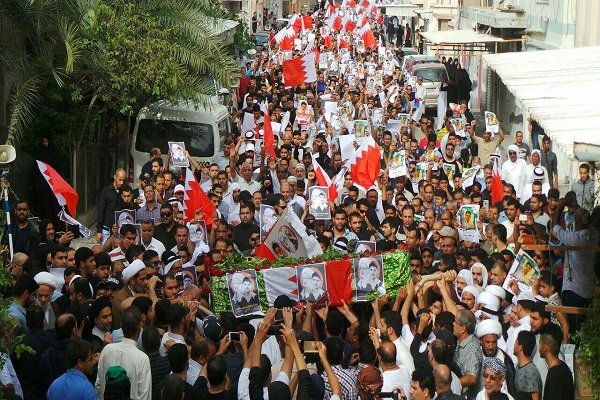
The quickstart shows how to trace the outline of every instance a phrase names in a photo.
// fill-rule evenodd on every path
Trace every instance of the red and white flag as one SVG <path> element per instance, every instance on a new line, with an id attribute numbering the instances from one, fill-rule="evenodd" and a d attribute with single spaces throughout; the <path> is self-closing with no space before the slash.
<path id="1" fill-rule="evenodd" d="M 491 185 L 491 189 L 492 205 L 502 201 L 503 195 L 503 184 L 500 175 L 498 163 L 499 157 L 492 157 L 493 162 L 492 177 Z"/>
<path id="2" fill-rule="evenodd" d="M 381 168 L 380 164 L 381 154 L 379 147 L 372 136 L 368 136 L 366 141 L 356 150 L 348 160 L 349 172 L 353 180 L 355 185 L 360 187 L 366 191 L 374 184 L 380 172 Z"/>
<path id="3" fill-rule="evenodd" d="M 46 163 L 36 160 L 40 172 L 47 182 L 61 207 L 67 207 L 67 209 L 72 216 L 76 216 L 76 209 L 78 201 L 78 194 L 60 175 L 56 170 Z"/>
<path id="4" fill-rule="evenodd" d="M 278 45 L 282 51 L 288 51 L 293 49 L 294 41 L 297 35 L 295 30 L 293 26 L 289 26 L 280 30 L 274 37 L 275 41 Z"/>
<path id="5" fill-rule="evenodd" d="M 306 15 L 301 17 L 303 30 L 307 30 L 312 29 L 313 25 L 313 19 L 310 15 Z"/>
<path id="6" fill-rule="evenodd" d="M 343 25 L 343 21 L 341 17 L 339 16 L 334 15 L 327 21 L 327 25 L 333 30 L 338 32 L 342 29 Z"/>
<path id="7" fill-rule="evenodd" d="M 356 27 L 356 25 L 347 15 L 343 20 L 343 25 L 347 32 L 353 32 Z"/>
<path id="8" fill-rule="evenodd" d="M 325 7 L 326 17 L 328 17 L 328 18 L 335 13 L 336 7 L 335 2 L 332 2 L 335 4 L 333 4 L 328 0 L 327 1 Z"/>
<path id="9" fill-rule="evenodd" d="M 372 31 L 369 23 L 367 21 L 359 30 L 357 35 L 361 36 L 364 42 L 365 48 L 366 49 L 372 48 L 377 46 L 377 41 Z"/>
<path id="10" fill-rule="evenodd" d="M 324 44 L 326 48 L 326 49 L 331 50 L 333 46 L 332 43 L 332 39 L 330 34 L 324 36 Z"/>
<path id="11" fill-rule="evenodd" d="M 216 211 L 216 207 L 200 186 L 193 173 L 190 169 L 186 168 L 185 185 L 185 191 L 183 204 L 184 208 L 184 221 L 188 222 L 195 218 L 196 211 L 202 210 L 203 215 L 203 219 L 209 229 L 213 221 L 213 215 Z"/>
<path id="12" fill-rule="evenodd" d="M 311 83 L 317 80 L 316 58 L 316 54 L 313 52 L 300 57 L 296 57 L 290 60 L 283 61 L 283 75 L 285 84 L 287 87 L 296 86 L 306 83 Z"/>
<path id="13" fill-rule="evenodd" d="M 276 160 L 276 154 L 274 149 L 274 145 L 275 141 L 269 113 L 267 106 L 264 115 L 264 123 L 263 127 L 264 133 L 264 143 L 263 145 L 265 150 L 265 154 Z"/>
<path id="14" fill-rule="evenodd" d="M 328 188 L 328 193 L 329 201 L 336 201 L 339 194 L 338 190 L 336 186 L 323 168 L 318 162 L 315 153 L 312 156 L 312 163 L 316 178 L 319 186 L 323 186 Z"/>

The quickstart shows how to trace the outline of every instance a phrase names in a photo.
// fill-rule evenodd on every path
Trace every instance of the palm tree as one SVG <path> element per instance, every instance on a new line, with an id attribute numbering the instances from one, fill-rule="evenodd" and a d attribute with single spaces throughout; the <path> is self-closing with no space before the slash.
<path id="1" fill-rule="evenodd" d="M 8 126 L 8 143 L 17 141 L 22 130 L 31 119 L 40 97 L 40 91 L 46 83 L 53 81 L 61 87 L 65 84 L 65 80 L 73 71 L 76 60 L 80 57 L 81 42 L 77 36 L 77 26 L 67 17 L 71 8 L 62 0 L 39 0 L 34 1 L 16 0 L 2 0 L 0 4 L 0 60 L 4 65 L 8 80 L 11 84 L 10 109 L 10 118 Z"/>
<path id="2" fill-rule="evenodd" d="M 237 72 L 233 57 L 224 48 L 215 35 L 228 12 L 212 0 L 2 0 L 0 4 L 0 59 L 4 64 L 11 83 L 10 114 L 8 142 L 18 141 L 21 133 L 31 119 L 46 84 L 54 83 L 61 87 L 68 85 L 84 104 L 88 104 L 88 112 L 99 103 L 106 109 L 128 114 L 134 113 L 145 103 L 163 98 L 176 99 L 181 97 L 206 102 L 208 94 L 212 96 L 213 80 L 228 88 Z M 82 132 L 86 131 L 87 117 Z"/>

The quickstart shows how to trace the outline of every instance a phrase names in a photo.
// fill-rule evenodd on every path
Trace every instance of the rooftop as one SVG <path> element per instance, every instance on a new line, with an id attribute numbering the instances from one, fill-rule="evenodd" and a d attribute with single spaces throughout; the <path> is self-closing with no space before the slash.
<path id="1" fill-rule="evenodd" d="M 581 143 L 600 146 L 600 135 L 596 132 L 600 126 L 600 46 L 567 49 L 495 54 L 484 55 L 483 58 L 488 67 L 495 71 L 508 89 L 522 105 L 529 115 L 536 120 L 555 143 L 570 157 L 574 158 L 573 143 Z"/>

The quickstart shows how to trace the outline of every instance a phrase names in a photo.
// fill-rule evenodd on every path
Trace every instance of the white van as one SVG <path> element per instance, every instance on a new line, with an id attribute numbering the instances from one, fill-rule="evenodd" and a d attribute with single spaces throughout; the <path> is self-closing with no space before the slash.
<path id="1" fill-rule="evenodd" d="M 128 179 L 132 183 L 138 181 L 143 165 L 149 160 L 151 147 L 159 147 L 165 161 L 168 153 L 168 141 L 184 142 L 186 149 L 194 159 L 202 165 L 208 165 L 215 154 L 222 150 L 225 136 L 231 132 L 228 108 L 218 103 L 212 103 L 206 106 L 198 105 L 197 107 L 191 102 L 181 100 L 176 105 L 164 100 L 143 108 L 138 115 L 135 123 L 130 151 Z"/>
<path id="2" fill-rule="evenodd" d="M 421 64 L 418 64 L 413 67 L 411 75 L 415 80 L 419 77 L 423 77 L 423 84 L 426 88 L 425 105 L 426 109 L 437 108 L 437 100 L 438 96 L 437 89 L 438 85 L 442 80 L 442 78 L 448 80 L 448 74 L 445 65 L 440 63 L 425 63 Z"/>

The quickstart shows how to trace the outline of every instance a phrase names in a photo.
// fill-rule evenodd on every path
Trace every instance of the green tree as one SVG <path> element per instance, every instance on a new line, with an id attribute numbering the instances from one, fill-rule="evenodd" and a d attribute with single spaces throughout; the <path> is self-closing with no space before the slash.
<path id="1" fill-rule="evenodd" d="M 11 87 L 9 141 L 18 140 L 24 128 L 30 121 L 40 100 L 41 88 L 52 82 L 61 88 L 67 86 L 75 99 L 88 108 L 77 144 L 82 141 L 89 121 L 89 114 L 95 107 L 128 115 L 136 112 L 146 103 L 160 99 L 175 100 L 182 97 L 197 102 L 206 101 L 213 87 L 213 80 L 226 87 L 230 86 L 237 71 L 232 55 L 223 48 L 216 35 L 227 12 L 213 0 L 35 0 L 3 0 L 0 4 L 1 25 L 8 34 L 0 36 L 0 56 L 10 76 Z"/>

